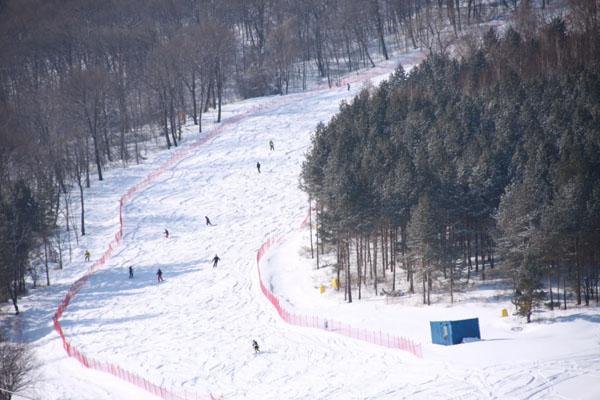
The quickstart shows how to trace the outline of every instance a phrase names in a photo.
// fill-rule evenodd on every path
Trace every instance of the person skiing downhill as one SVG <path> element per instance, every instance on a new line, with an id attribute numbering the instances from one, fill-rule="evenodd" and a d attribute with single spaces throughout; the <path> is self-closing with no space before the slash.
<path id="1" fill-rule="evenodd" d="M 90 261 L 91 253 L 90 254 L 89 250 L 86 250 L 84 254 L 85 258 L 85 261 Z"/>
<path id="2" fill-rule="evenodd" d="M 215 257 L 213 259 L 213 268 L 217 267 L 217 265 L 220 260 L 221 259 L 217 256 L 219 255 L 215 255 Z"/>
<path id="3" fill-rule="evenodd" d="M 169 232 L 166 228 L 164 231 L 164 234 L 165 238 L 169 238 Z"/>
<path id="4" fill-rule="evenodd" d="M 252 345 L 255 352 L 255 353 L 259 353 L 260 351 L 259 346 L 256 340 L 252 340 Z"/>
<path id="5" fill-rule="evenodd" d="M 258 173 L 262 172 L 260 170 L 261 165 L 260 162 L 257 162 L 256 166 L 258 171 Z"/>
<path id="6" fill-rule="evenodd" d="M 161 269 L 158 269 L 157 274 L 156 272 L 157 278 L 157 282 L 159 283 L 164 281 L 163 276 L 162 278 L 162 273 Z"/>
<path id="7" fill-rule="evenodd" d="M 273 140 L 269 140 L 269 146 L 271 151 L 274 151 L 274 145 Z"/>
<path id="8" fill-rule="evenodd" d="M 132 279 L 134 277 L 133 272 L 133 267 L 131 266 L 129 266 L 129 279 Z"/>
<path id="9" fill-rule="evenodd" d="M 210 220 L 208 216 L 205 216 L 206 221 L 206 225 L 209 226 L 213 226 L 213 225 Z"/>

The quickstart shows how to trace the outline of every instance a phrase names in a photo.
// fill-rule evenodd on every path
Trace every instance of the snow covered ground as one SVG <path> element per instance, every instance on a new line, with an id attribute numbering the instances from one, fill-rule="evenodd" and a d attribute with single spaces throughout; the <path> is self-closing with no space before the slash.
<path id="1" fill-rule="evenodd" d="M 199 136 L 193 126 L 187 127 L 180 149 L 149 153 L 145 164 L 107 171 L 104 182 L 94 182 L 86 197 L 87 235 L 79 239 L 73 260 L 63 271 L 53 271 L 53 286 L 34 290 L 22 302 L 23 313 L 17 321 L 6 306 L 1 313 L 6 325 L 19 321 L 24 340 L 33 346 L 38 365 L 35 385 L 22 394 L 34 399 L 54 400 L 155 399 L 152 395 L 107 374 L 89 370 L 67 356 L 52 325 L 52 316 L 71 284 L 91 265 L 82 261 L 85 248 L 91 251 L 93 259 L 102 253 L 118 228 L 118 200 L 127 190 L 166 162 L 174 152 L 182 151 L 218 128 L 219 132 L 159 176 L 125 205 L 123 242 L 101 271 L 96 272 L 71 302 L 61 321 L 66 337 L 86 355 L 118 365 L 172 391 L 197 394 L 197 398 L 252 399 L 600 399 L 600 317 L 597 306 L 536 314 L 536 322 L 528 325 L 515 317 L 500 318 L 501 308 L 512 309 L 509 299 L 495 284 L 483 285 L 461 296 L 457 303 L 424 307 L 410 296 L 396 304 L 387 304 L 382 297 L 371 296 L 366 300 L 345 304 L 341 293 L 317 291 L 319 284 L 328 282 L 333 271 L 316 268 L 307 254 L 308 232 L 299 227 L 307 212 L 307 198 L 298 188 L 298 172 L 317 122 L 326 122 L 338 110 L 339 102 L 358 92 L 369 75 L 376 84 L 393 69 L 393 63 L 351 76 L 351 92 L 343 86 L 284 96 L 249 100 L 225 106 L 221 126 L 208 122 L 215 117 L 207 114 L 206 131 Z M 316 329 L 298 328 L 282 321 L 260 291 L 255 252 L 268 237 L 285 236 L 288 240 L 267 254 L 260 268 L 273 291 L 290 307 L 305 314 L 334 318 L 363 329 L 378 330 L 408 337 L 423 344 L 423 360 L 401 350 L 393 350 Z M 429 320 L 480 317 L 482 341 L 447 347 L 430 344 Z M 397 58 L 407 69 L 421 57 L 414 53 Z M 253 338 L 260 343 L 262 352 L 255 356 L 250 343 Z M 166 281 L 157 285 L 155 272 L 161 268 Z M 211 260 L 216 253 L 222 260 L 214 269 Z M 134 267 L 134 279 L 128 279 L 128 266 Z M 274 140 L 275 151 L 269 151 L 268 140 Z M 209 216 L 214 226 L 206 226 L 204 216 Z M 165 228 L 171 232 L 168 240 L 162 235 Z"/>

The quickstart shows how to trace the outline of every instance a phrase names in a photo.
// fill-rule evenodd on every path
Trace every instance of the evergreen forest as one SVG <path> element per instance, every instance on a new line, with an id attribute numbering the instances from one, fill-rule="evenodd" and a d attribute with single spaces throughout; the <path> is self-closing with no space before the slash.
<path id="1" fill-rule="evenodd" d="M 350 303 L 368 285 L 378 293 L 397 294 L 402 290 L 422 294 L 422 303 L 431 304 L 431 293 L 443 293 L 450 302 L 475 279 L 485 280 L 492 270 L 512 283 L 515 310 L 529 321 L 534 308 L 544 302 L 550 307 L 598 303 L 600 266 L 600 14 L 583 11 L 537 23 L 525 12 L 503 33 L 490 29 L 461 57 L 451 57 L 443 52 L 434 54 L 407 74 L 400 65 L 391 78 L 375 88 L 366 88 L 350 102 L 342 105 L 333 120 L 318 126 L 304 164 L 300 186 L 309 194 L 316 217 L 317 256 L 335 252 L 337 275 Z"/>

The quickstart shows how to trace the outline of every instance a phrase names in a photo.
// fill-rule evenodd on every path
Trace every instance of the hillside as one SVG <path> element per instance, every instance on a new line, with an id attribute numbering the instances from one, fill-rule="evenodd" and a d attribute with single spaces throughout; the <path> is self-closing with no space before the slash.
<path id="1" fill-rule="evenodd" d="M 359 92 L 365 75 L 351 75 L 351 92 L 342 87 L 241 102 L 225 106 L 222 125 L 210 125 L 200 137 L 191 125 L 184 130 L 182 150 L 190 152 L 174 165 L 169 165 L 170 151 L 151 152 L 143 165 L 108 171 L 106 181 L 92 185 L 87 203 L 89 234 L 81 238 L 72 263 L 54 274 L 55 285 L 34 291 L 23 300 L 20 327 L 24 340 L 32 345 L 38 362 L 35 385 L 22 394 L 34 399 L 150 399 L 155 397 L 104 373 L 87 369 L 67 357 L 52 326 L 52 316 L 70 285 L 91 265 L 82 261 L 85 248 L 90 250 L 93 261 L 103 252 L 118 227 L 118 199 L 137 183 L 159 170 L 153 181 L 130 199 L 124 208 L 124 239 L 103 268 L 94 274 L 70 304 L 61 321 L 65 334 L 72 344 L 88 356 L 118 365 L 175 393 L 188 393 L 191 398 L 256 399 L 411 399 L 448 398 L 483 399 L 591 399 L 600 397 L 600 336 L 597 312 L 583 309 L 539 313 L 531 326 L 514 317 L 500 319 L 500 309 L 511 307 L 505 293 L 492 283 L 471 290 L 454 305 L 419 306 L 409 299 L 390 305 L 380 295 L 359 303 L 345 304 L 342 295 L 329 290 L 319 295 L 318 284 L 330 282 L 331 269 L 316 270 L 307 253 L 308 231 L 299 227 L 307 212 L 307 199 L 298 187 L 298 173 L 316 123 L 328 120 L 337 111 L 339 102 Z M 261 265 L 263 278 L 286 305 L 300 313 L 345 321 L 356 328 L 405 336 L 423 344 L 423 358 L 321 330 L 299 328 L 283 323 L 260 291 L 255 259 L 257 250 L 269 237 L 283 237 L 287 240 L 267 254 Z M 480 317 L 482 341 L 448 348 L 430 344 L 428 320 Z M 390 72 L 393 62 L 386 67 L 368 72 L 376 83 Z M 415 54 L 398 58 L 407 70 L 420 57 Z M 260 343 L 262 352 L 255 356 L 249 344 L 253 338 Z M 157 285 L 155 273 L 161 267 L 166 281 Z M 5 322 L 17 321 L 5 307 L 3 311 Z M 217 253 L 222 261 L 213 269 L 211 258 Z M 134 267 L 134 279 L 128 279 L 127 267 Z M 203 216 L 209 216 L 215 226 L 206 226 Z M 171 233 L 167 240 L 162 233 L 166 227 Z M 276 150 L 267 149 L 272 138 Z M 254 165 L 261 162 L 260 175 Z"/>

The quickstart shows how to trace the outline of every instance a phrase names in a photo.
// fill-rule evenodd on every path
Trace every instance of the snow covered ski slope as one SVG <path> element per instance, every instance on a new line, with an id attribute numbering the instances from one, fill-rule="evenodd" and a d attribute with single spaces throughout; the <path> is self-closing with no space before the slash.
<path id="1" fill-rule="evenodd" d="M 24 302 L 21 327 L 24 339 L 32 343 L 39 362 L 39 383 L 25 394 L 37 399 L 60 400 L 155 399 L 154 395 L 105 373 L 85 368 L 66 355 L 51 318 L 68 290 L 92 263 L 83 263 L 83 251 L 89 248 L 93 261 L 104 252 L 119 226 L 119 199 L 138 183 L 148 181 L 123 202 L 123 238 L 103 267 L 94 272 L 71 300 L 60 321 L 66 339 L 83 354 L 120 367 L 183 398 L 268 399 L 600 399 L 600 316 L 584 309 L 548 315 L 547 331 L 542 323 L 524 327 L 515 319 L 499 320 L 499 303 L 469 302 L 455 306 L 418 307 L 386 304 L 377 299 L 347 305 L 334 293 L 319 294 L 315 285 L 328 279 L 323 269 L 316 274 L 306 256 L 307 232 L 298 229 L 307 212 L 307 198 L 298 188 L 298 172 L 317 122 L 327 122 L 337 110 L 340 102 L 356 93 L 369 76 L 375 83 L 394 69 L 393 62 L 351 77 L 351 92 L 345 85 L 285 96 L 250 100 L 225 106 L 222 125 L 210 124 L 200 137 L 190 125 L 179 150 L 154 152 L 144 164 L 110 171 L 103 182 L 95 182 L 88 195 L 87 209 L 88 235 L 80 239 L 75 260 L 56 276 L 53 287 L 36 291 Z M 265 256 L 262 273 L 270 289 L 288 306 L 305 314 L 335 318 L 362 329 L 381 330 L 413 339 L 424 344 L 424 358 L 316 329 L 302 328 L 284 323 L 260 291 L 255 252 L 270 237 L 284 237 L 288 239 Z M 489 340 L 446 348 L 428 344 L 428 320 L 464 317 L 480 316 L 483 336 Z M 416 53 L 397 59 L 406 69 L 421 57 Z M 260 344 L 260 353 L 254 353 L 251 343 L 254 338 Z M 162 269 L 164 282 L 157 283 L 156 271 Z M 211 261 L 216 254 L 221 258 L 216 268 Z M 135 276 L 130 280 L 128 267 L 132 266 Z M 269 150 L 269 139 L 274 141 L 274 150 Z M 207 215 L 214 226 L 204 223 Z"/>

